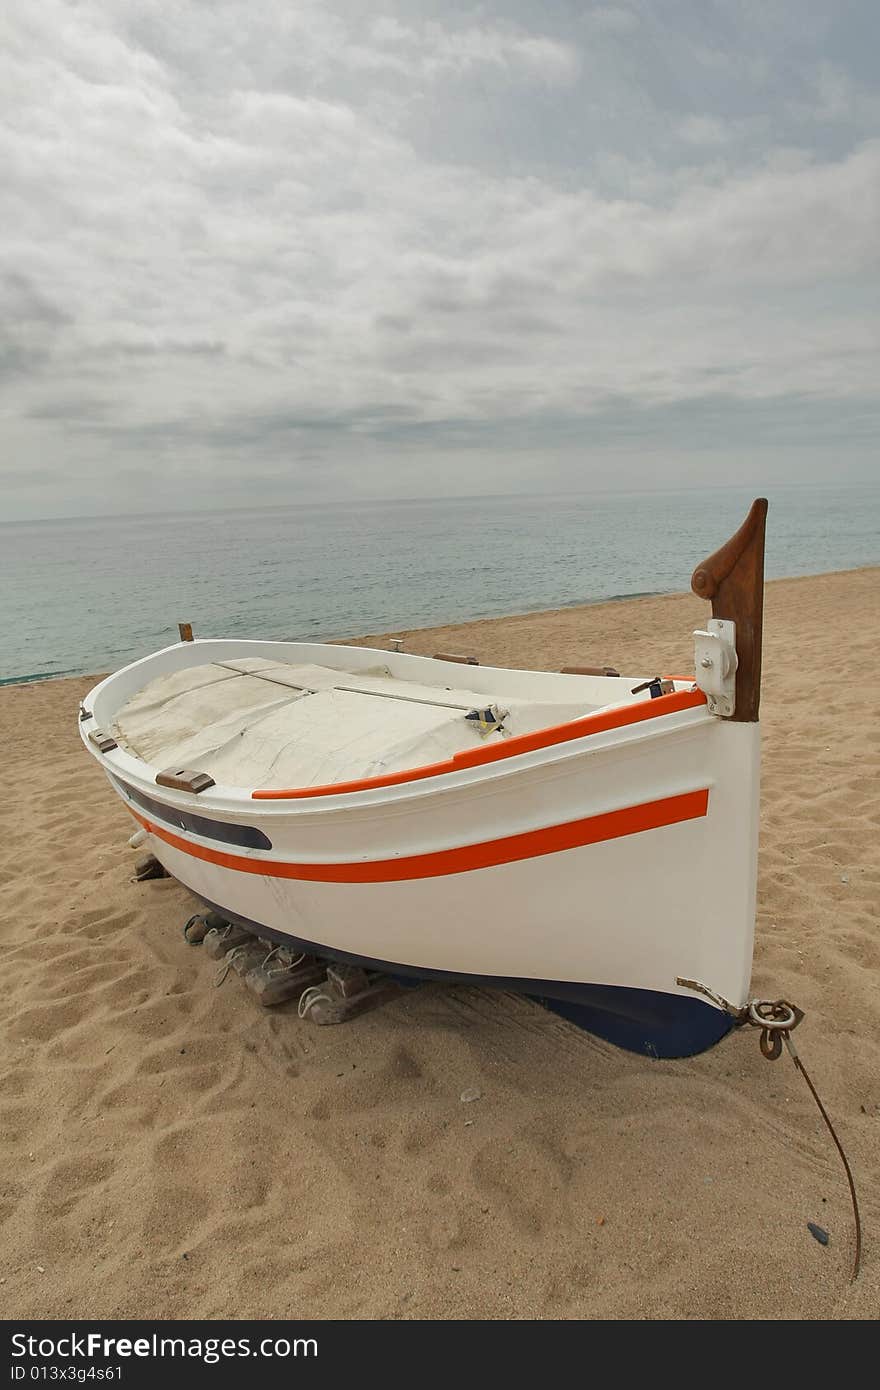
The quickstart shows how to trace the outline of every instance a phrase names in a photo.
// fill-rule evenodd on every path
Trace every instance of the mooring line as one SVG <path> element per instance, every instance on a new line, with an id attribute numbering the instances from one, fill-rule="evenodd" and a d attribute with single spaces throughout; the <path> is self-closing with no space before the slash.
<path id="1" fill-rule="evenodd" d="M 703 994 L 732 1017 L 738 1025 L 750 1025 L 761 1030 L 759 1042 L 762 1055 L 772 1062 L 779 1057 L 784 1043 L 796 1069 L 803 1077 L 840 1156 L 847 1179 L 853 1212 L 855 1236 L 854 1256 L 850 1282 L 854 1283 L 860 1271 L 862 1239 L 861 1219 L 855 1183 L 850 1163 L 832 1122 L 800 1057 L 791 1034 L 805 1016 L 803 1011 L 786 1000 L 752 1000 L 742 1008 L 735 1006 L 700 982 L 677 977 L 676 984 Z"/>
<path id="2" fill-rule="evenodd" d="M 799 1056 L 794 1050 L 790 1037 L 784 1037 L 796 1069 L 802 1074 L 839 1153 L 847 1177 L 853 1210 L 855 1233 L 855 1250 L 850 1282 L 855 1282 L 860 1270 L 862 1237 L 860 1213 L 854 1179 L 850 1164 L 839 1137 L 810 1077 Z"/>

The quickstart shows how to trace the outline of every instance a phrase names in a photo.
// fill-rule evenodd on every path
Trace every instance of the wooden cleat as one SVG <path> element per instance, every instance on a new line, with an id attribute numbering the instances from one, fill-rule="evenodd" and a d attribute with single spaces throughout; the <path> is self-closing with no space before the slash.
<path id="1" fill-rule="evenodd" d="M 173 789 L 186 791 L 197 794 L 216 784 L 212 776 L 206 772 L 176 767 L 158 772 L 155 779 L 157 785 Z"/>
<path id="2" fill-rule="evenodd" d="M 157 858 L 151 853 L 135 861 L 133 881 L 137 882 L 170 877 L 169 873 Z"/>
<path id="3" fill-rule="evenodd" d="M 188 944 L 195 945 L 201 944 L 211 927 L 206 914 L 193 914 L 183 927 L 183 935 Z"/>
<path id="4" fill-rule="evenodd" d="M 353 998 L 369 987 L 369 979 L 365 970 L 359 967 L 342 963 L 335 963 L 327 968 L 327 984 L 345 999 Z"/>
<path id="5" fill-rule="evenodd" d="M 240 977 L 246 977 L 250 971 L 261 966 L 272 949 L 271 944 L 261 940 L 255 939 L 253 941 L 241 944 L 227 952 L 225 959 L 226 964 Z"/>
<path id="6" fill-rule="evenodd" d="M 195 914 L 188 920 L 183 929 L 184 938 L 190 944 L 194 945 L 201 944 L 209 932 L 213 929 L 221 931 L 230 924 L 214 910 Z"/>
<path id="7" fill-rule="evenodd" d="M 205 951 L 210 958 L 219 961 L 233 948 L 256 940 L 252 933 L 233 923 L 226 923 L 222 926 L 211 927 L 206 934 L 203 942 Z"/>
<path id="8" fill-rule="evenodd" d="M 346 1022 L 360 1014 L 382 1006 L 401 995 L 404 988 L 399 982 L 384 975 L 366 976 L 367 986 L 354 994 L 345 997 L 336 987 L 330 978 L 338 967 L 333 966 L 332 971 L 328 970 L 325 982 L 306 992 L 301 999 L 299 1009 L 300 1016 L 322 1026 L 334 1025 Z"/>
<path id="9" fill-rule="evenodd" d="M 324 977 L 326 965 L 309 956 L 304 956 L 286 948 L 269 953 L 262 963 L 250 969 L 245 975 L 245 983 L 263 1007 L 272 1007 L 302 994 L 304 990 Z"/>

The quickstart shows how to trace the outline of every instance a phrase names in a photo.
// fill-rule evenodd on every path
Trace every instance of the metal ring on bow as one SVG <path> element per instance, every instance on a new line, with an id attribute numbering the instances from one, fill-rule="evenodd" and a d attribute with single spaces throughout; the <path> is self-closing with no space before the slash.
<path id="1" fill-rule="evenodd" d="M 771 1001 L 751 1000 L 748 1006 L 749 1017 L 751 1022 L 764 1030 L 775 1032 L 781 1032 L 788 1031 L 796 1025 L 797 1016 L 793 1007 L 784 1001 Z M 763 1010 L 773 1010 L 773 1014 L 765 1014 Z"/>

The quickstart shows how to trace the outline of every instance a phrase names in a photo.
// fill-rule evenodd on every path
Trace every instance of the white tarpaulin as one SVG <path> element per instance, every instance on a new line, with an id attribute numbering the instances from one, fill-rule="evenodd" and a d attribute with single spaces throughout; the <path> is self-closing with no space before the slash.
<path id="1" fill-rule="evenodd" d="M 486 695 L 464 689 L 423 685 L 392 678 L 384 667 L 352 673 L 314 665 L 292 666 L 251 658 L 188 668 L 154 680 L 122 706 L 111 731 L 120 745 L 152 766 L 163 768 L 174 766 L 209 772 L 217 783 L 254 788 L 302 787 L 368 777 L 443 760 L 482 741 L 467 712 L 487 707 Z M 490 734 L 492 740 L 588 713 L 584 704 L 536 704 L 506 700 L 505 730 Z"/>

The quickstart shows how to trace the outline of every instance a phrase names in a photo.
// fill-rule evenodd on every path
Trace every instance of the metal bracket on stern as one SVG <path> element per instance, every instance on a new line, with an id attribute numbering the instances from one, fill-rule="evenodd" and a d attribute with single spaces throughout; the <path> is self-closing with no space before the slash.
<path id="1" fill-rule="evenodd" d="M 736 624 L 731 620 L 711 618 L 707 624 L 707 630 L 694 630 L 696 683 L 706 696 L 709 712 L 724 718 L 731 718 L 735 711 L 736 689 L 736 676 L 738 661 L 736 647 Z"/>

